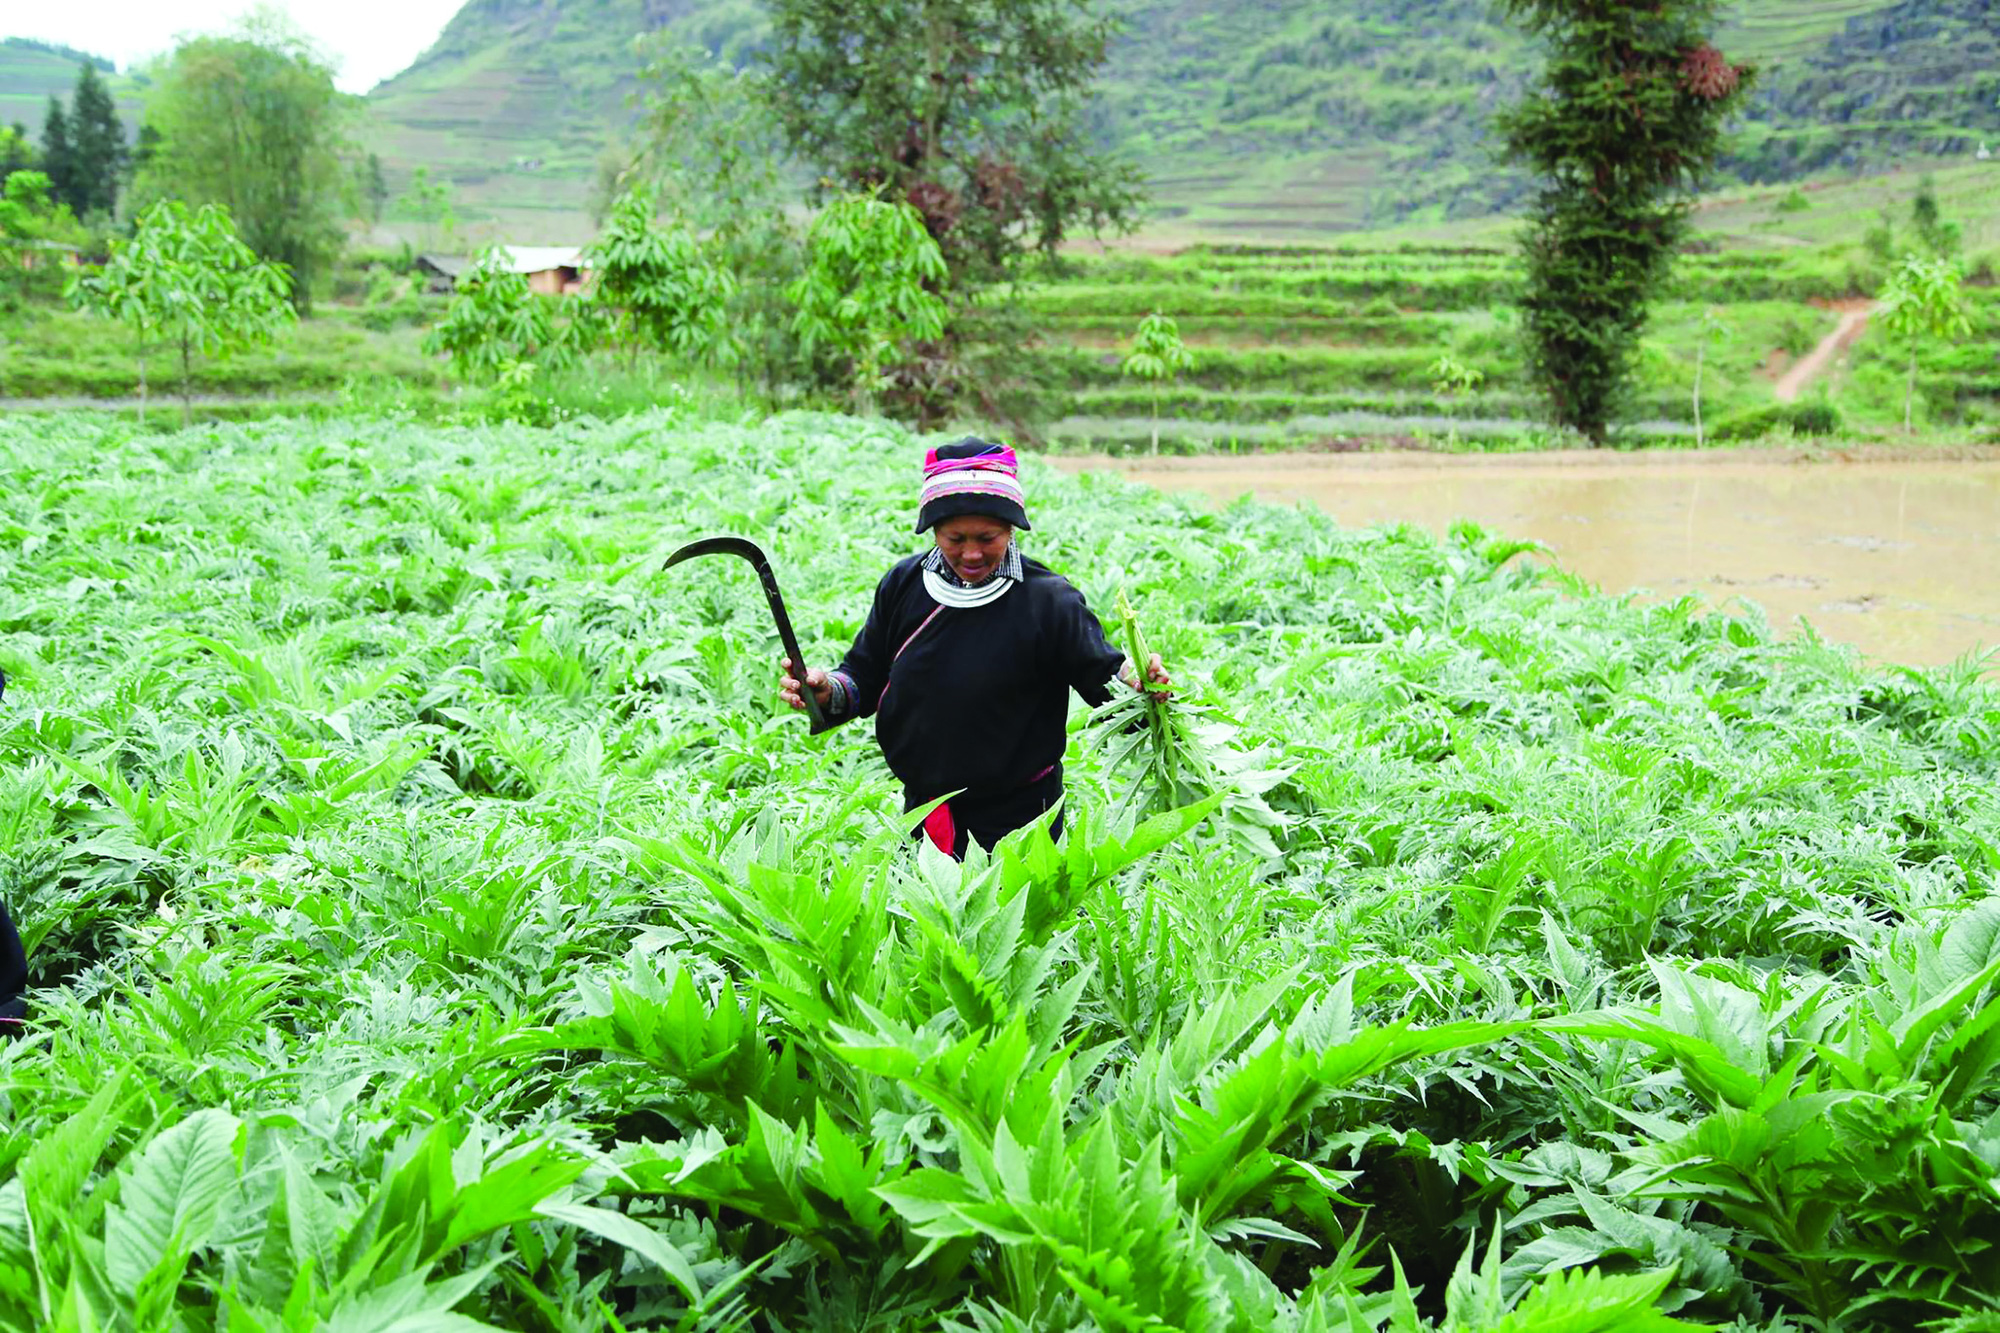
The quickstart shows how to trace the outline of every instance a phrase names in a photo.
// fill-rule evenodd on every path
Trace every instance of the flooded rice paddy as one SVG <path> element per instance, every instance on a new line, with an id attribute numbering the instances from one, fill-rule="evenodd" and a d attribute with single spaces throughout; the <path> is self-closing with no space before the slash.
<path id="1" fill-rule="evenodd" d="M 1906 457 L 1880 461 L 1827 461 L 1774 450 L 1703 453 L 1450 455 L 1413 453 L 1061 460 L 1070 470 L 1109 470 L 1164 490 L 1200 493 L 1224 503 L 1247 493 L 1265 501 L 1310 503 L 1349 527 L 1407 522 L 1441 533 L 1456 519 L 1470 518 L 1492 532 L 1543 542 L 1555 563 L 1608 591 L 1670 598 L 1694 591 L 1725 612 L 1754 601 L 1783 632 L 1804 618 L 1825 638 L 1851 643 L 1878 661 L 1938 665 L 2000 644 L 2000 455 L 1953 461 Z M 1987 667 L 2000 676 L 2000 654 Z"/>

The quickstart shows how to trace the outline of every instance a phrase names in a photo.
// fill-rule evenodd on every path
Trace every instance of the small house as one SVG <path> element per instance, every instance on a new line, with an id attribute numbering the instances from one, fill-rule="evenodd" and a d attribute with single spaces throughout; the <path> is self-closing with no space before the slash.
<path id="1" fill-rule="evenodd" d="M 511 270 L 525 276 L 531 289 L 541 294 L 558 295 L 576 291 L 582 286 L 584 269 L 581 251 L 578 247 L 539 247 L 504 245 L 498 247 L 506 256 Z M 418 257 L 416 268 L 428 276 L 432 291 L 450 291 L 461 275 L 476 262 L 476 257 L 425 254 Z"/>

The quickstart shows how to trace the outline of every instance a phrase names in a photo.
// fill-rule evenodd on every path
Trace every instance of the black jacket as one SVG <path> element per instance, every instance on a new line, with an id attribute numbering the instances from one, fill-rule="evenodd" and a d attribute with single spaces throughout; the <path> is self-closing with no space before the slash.
<path id="1" fill-rule="evenodd" d="M 4 905 L 0 903 L 0 1020 L 9 1022 L 21 1019 L 25 1013 L 25 1003 L 21 997 L 27 983 L 26 960 L 19 937 Z"/>
<path id="2" fill-rule="evenodd" d="M 840 667 L 857 686 L 857 715 L 875 717 L 877 737 L 890 769 L 903 784 L 909 809 L 963 788 L 965 796 L 952 803 L 985 842 L 980 824 L 1019 827 L 1047 807 L 1061 787 L 1059 766 L 1065 745 L 1069 690 L 1095 706 L 1104 702 L 1124 656 L 1109 645 L 1100 623 L 1074 585 L 1036 561 L 1023 559 L 1025 581 L 995 601 L 976 608 L 940 608 L 925 589 L 919 555 L 898 562 L 879 582 L 866 623 Z M 1013 805 L 1022 805 L 1026 813 L 1016 821 Z M 1042 797 L 1024 801 L 1032 789 Z"/>

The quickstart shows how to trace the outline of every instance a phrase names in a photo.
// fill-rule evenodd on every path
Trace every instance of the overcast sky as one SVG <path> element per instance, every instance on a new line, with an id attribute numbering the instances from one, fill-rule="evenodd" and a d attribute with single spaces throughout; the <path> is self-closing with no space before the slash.
<path id="1" fill-rule="evenodd" d="M 177 35 L 221 31 L 255 6 L 255 0 L 46 0 L 39 4 L 0 0 L 0 36 L 20 36 L 59 42 L 114 59 L 120 69 L 171 49 Z M 267 7 L 285 12 L 337 65 L 337 84 L 344 90 L 361 94 L 404 68 L 432 42 L 463 0 L 274 0 Z"/>

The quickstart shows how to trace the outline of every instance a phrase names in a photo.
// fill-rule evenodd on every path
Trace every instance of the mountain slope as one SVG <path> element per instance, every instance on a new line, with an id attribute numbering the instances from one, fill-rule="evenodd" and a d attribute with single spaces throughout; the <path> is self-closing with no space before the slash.
<path id="1" fill-rule="evenodd" d="M 50 95 L 56 95 L 68 106 L 74 90 L 79 62 L 77 53 L 54 50 L 15 39 L 0 40 L 0 125 L 22 124 L 31 139 L 39 143 Z M 134 78 L 106 71 L 103 76 L 129 134 L 136 131 L 142 87 Z M 99 61 L 100 69 L 109 62 Z"/>
<path id="2" fill-rule="evenodd" d="M 1481 215 L 1520 199 L 1524 178 L 1498 165 L 1486 125 L 1491 111 L 1516 95 L 1537 64 L 1528 39 L 1498 19 L 1488 0 L 1347 0 L 1335 12 L 1317 0 L 1119 0 L 1129 26 L 1106 68 L 1093 126 L 1102 140 L 1120 144 L 1151 171 L 1162 216 L 1201 230 L 1316 233 L 1391 222 Z M 576 214 L 602 150 L 629 121 L 636 34 L 665 28 L 738 64 L 752 57 L 764 23 L 756 0 L 470 0 L 424 58 L 372 94 L 377 141 L 393 172 L 426 163 L 455 182 L 469 211 L 496 210 L 520 235 L 585 226 Z M 1720 43 L 1732 58 L 1757 60 L 1764 78 L 1728 167 L 1742 181 L 1788 180 L 1813 171 L 1900 167 L 1911 154 L 1969 154 L 1980 135 L 2000 141 L 2000 79 L 1991 0 L 1750 0 L 1728 7 Z"/>
<path id="3" fill-rule="evenodd" d="M 1498 18 L 1489 0 L 1146 0 L 1113 0 L 1128 22 L 1103 75 L 1093 129 L 1150 170 L 1161 217 L 1189 231 L 1315 235 L 1357 227 L 1479 216 L 1519 201 L 1528 183 L 1498 162 L 1486 126 L 1492 111 L 1518 94 L 1538 64 L 1529 41 Z M 365 139 L 382 157 L 398 193 L 418 165 L 453 184 L 468 239 L 571 242 L 589 231 L 582 210 L 601 156 L 631 122 L 638 35 L 663 29 L 739 65 L 752 59 L 766 24 L 759 0 L 468 0 L 428 52 L 372 93 Z M 1732 58 L 1757 61 L 1763 77 L 1725 165 L 1734 178 L 1753 183 L 1787 181 L 1818 172 L 1891 170 L 1921 158 L 1965 159 L 1983 138 L 2000 149 L 2000 7 L 1992 0 L 1741 0 L 1725 7 L 1719 43 Z M 0 45 L 0 120 L 23 119 L 37 133 L 47 95 L 74 82 L 73 61 Z M 114 86 L 126 106 L 136 91 L 123 79 Z"/>

